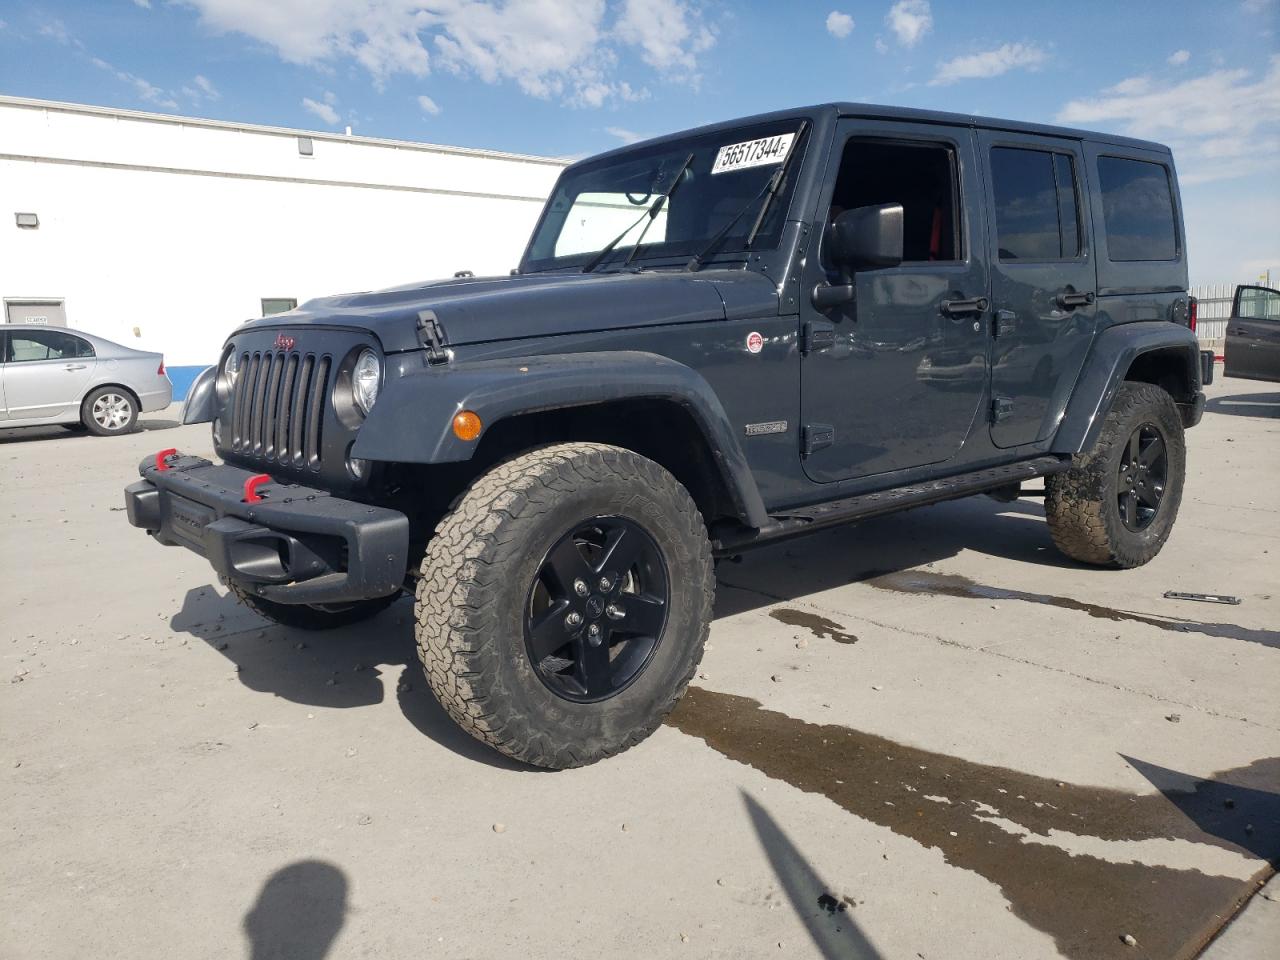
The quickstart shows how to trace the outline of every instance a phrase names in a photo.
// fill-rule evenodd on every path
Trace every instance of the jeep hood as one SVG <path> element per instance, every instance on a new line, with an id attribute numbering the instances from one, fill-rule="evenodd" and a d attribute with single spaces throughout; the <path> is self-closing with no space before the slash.
<path id="1" fill-rule="evenodd" d="M 592 274 L 538 274 L 506 277 L 454 279 L 310 300 L 295 310 L 250 322 L 237 331 L 314 325 L 359 327 L 375 334 L 387 352 L 419 349 L 417 322 L 420 311 L 433 311 L 450 346 L 555 335 L 776 315 L 779 303 L 775 285 L 762 275 L 740 270 L 708 270 L 694 274 L 657 272 Z"/>

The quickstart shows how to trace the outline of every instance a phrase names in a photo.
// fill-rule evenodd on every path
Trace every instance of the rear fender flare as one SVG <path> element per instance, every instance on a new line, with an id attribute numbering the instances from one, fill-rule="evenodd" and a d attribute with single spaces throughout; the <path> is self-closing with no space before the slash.
<path id="1" fill-rule="evenodd" d="M 458 439 L 452 431 L 452 417 L 463 409 L 476 413 L 487 428 L 511 416 L 631 399 L 666 400 L 685 406 L 705 437 L 742 523 L 758 528 L 769 519 L 747 460 L 718 397 L 702 376 L 688 366 L 656 354 L 637 351 L 611 351 L 462 362 L 425 368 L 387 382 L 353 446 L 351 455 L 367 460 L 411 463 L 446 463 L 470 460 L 477 444 Z"/>
<path id="2" fill-rule="evenodd" d="M 1189 402 L 1201 391 L 1199 345 L 1195 334 L 1187 328 L 1167 321 L 1138 321 L 1105 328 L 1096 338 L 1057 430 L 1051 448 L 1052 452 L 1074 454 L 1089 450 L 1096 441 L 1105 418 L 1134 360 L 1143 355 L 1158 350 L 1175 350 L 1183 357 L 1190 397 L 1176 399 Z"/>

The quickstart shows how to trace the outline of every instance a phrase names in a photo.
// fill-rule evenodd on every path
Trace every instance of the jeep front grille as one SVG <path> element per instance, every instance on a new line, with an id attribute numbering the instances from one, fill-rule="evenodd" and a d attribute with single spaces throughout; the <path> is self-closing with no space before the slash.
<path id="1" fill-rule="evenodd" d="M 294 352 L 242 352 L 239 375 L 233 391 L 231 448 L 240 455 L 289 467 L 319 470 L 321 457 L 321 436 L 331 357 Z"/>

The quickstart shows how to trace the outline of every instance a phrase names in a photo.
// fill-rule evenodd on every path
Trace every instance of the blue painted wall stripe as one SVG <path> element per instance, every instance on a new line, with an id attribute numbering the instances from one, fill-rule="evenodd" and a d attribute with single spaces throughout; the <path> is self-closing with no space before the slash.
<path id="1" fill-rule="evenodd" d="M 180 401 L 184 399 L 194 380 L 209 364 L 193 366 L 172 366 L 166 365 L 166 370 L 173 385 L 173 401 Z"/>

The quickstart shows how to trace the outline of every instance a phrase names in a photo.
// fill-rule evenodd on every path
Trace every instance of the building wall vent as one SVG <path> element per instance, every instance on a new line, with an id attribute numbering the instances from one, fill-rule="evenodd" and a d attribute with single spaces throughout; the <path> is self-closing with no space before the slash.
<path id="1" fill-rule="evenodd" d="M 15 212 L 16 227 L 24 229 L 37 229 L 39 226 L 39 219 L 37 214 L 32 212 Z"/>
<path id="2" fill-rule="evenodd" d="M 301 156 L 313 157 L 314 151 L 312 138 L 303 136 L 297 137 L 298 151 Z"/>

